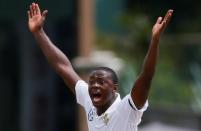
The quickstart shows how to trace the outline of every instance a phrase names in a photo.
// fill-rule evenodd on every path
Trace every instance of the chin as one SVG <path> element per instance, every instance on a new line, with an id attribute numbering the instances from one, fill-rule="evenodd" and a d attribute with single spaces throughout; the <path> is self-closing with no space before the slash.
<path id="1" fill-rule="evenodd" d="M 103 106 L 103 103 L 93 102 L 92 100 L 93 106 L 96 106 L 94 107 L 98 108 Z"/>

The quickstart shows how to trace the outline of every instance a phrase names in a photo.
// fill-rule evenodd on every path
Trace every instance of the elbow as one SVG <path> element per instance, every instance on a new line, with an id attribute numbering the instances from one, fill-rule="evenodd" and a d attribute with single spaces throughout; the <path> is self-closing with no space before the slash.
<path id="1" fill-rule="evenodd" d="M 72 70 L 72 66 L 67 64 L 57 64 L 55 67 L 56 72 L 61 76 L 64 76 L 62 75 L 67 73 L 65 72 L 68 72 L 71 68 Z"/>

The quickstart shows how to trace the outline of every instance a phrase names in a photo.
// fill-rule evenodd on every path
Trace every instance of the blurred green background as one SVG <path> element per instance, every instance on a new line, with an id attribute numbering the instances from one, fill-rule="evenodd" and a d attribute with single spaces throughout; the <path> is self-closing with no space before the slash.
<path id="1" fill-rule="evenodd" d="M 173 17 L 162 37 L 160 41 L 160 53 L 156 73 L 152 83 L 152 87 L 149 99 L 150 108 L 144 116 L 143 123 L 145 124 L 154 120 L 157 120 L 186 127 L 200 129 L 201 114 L 201 26 L 200 7 L 201 1 L 197 0 L 186 1 L 178 0 L 161 1 L 157 0 L 148 1 L 118 0 L 95 0 L 96 22 L 96 40 L 94 45 L 96 50 L 108 50 L 112 51 L 120 58 L 124 61 L 126 66 L 120 76 L 120 92 L 124 95 L 129 92 L 132 85 L 140 71 L 144 57 L 148 48 L 151 36 L 151 29 L 158 16 L 164 16 L 168 9 L 174 9 Z M 0 0 L 0 100 L 0 130 L 5 131 L 47 131 L 53 131 L 76 130 L 77 122 L 77 114 L 75 98 L 65 86 L 63 82 L 48 65 L 44 57 L 36 45 L 34 40 L 27 27 L 27 12 L 29 5 L 32 1 L 22 1 Z M 78 4 L 79 0 L 61 0 L 53 1 L 37 0 L 42 9 L 49 9 L 49 14 L 45 26 L 47 33 L 60 49 L 71 59 L 75 58 L 78 54 L 78 34 L 77 30 Z"/>

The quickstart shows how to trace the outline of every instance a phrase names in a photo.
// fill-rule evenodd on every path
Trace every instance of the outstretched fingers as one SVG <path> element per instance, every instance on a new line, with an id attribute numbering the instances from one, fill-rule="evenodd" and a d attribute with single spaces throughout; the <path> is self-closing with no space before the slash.
<path id="1" fill-rule="evenodd" d="M 28 17 L 29 19 L 36 15 L 40 15 L 41 13 L 40 9 L 38 4 L 34 3 L 33 2 L 30 6 L 28 12 L 27 10 Z M 47 14 L 46 12 L 45 14 Z"/>
<path id="2" fill-rule="evenodd" d="M 31 18 L 34 16 L 39 14 L 40 12 L 40 10 L 38 4 L 32 3 L 30 6 L 30 8 L 28 12 L 30 13 L 28 13 L 30 17 Z"/>
<path id="3" fill-rule="evenodd" d="M 172 9 L 169 9 L 166 14 L 163 21 L 165 22 L 165 25 L 166 27 L 171 19 L 173 11 Z"/>
<path id="4" fill-rule="evenodd" d="M 32 3 L 31 6 L 32 17 L 36 14 L 35 7 L 35 3 Z"/>
<path id="5" fill-rule="evenodd" d="M 165 18 L 159 17 L 158 18 L 155 24 L 152 29 L 153 36 L 156 37 L 160 37 L 160 36 L 163 32 L 167 26 L 172 16 L 173 10 L 168 10 L 165 16 L 163 17 Z"/>
<path id="6" fill-rule="evenodd" d="M 36 14 L 41 14 L 41 12 L 38 4 L 35 4 Z"/>
<path id="7" fill-rule="evenodd" d="M 37 8 L 35 3 L 33 3 L 33 7 L 34 15 L 37 15 Z"/>
<path id="8" fill-rule="evenodd" d="M 30 5 L 29 9 L 30 7 L 29 12 L 31 18 L 32 18 L 34 14 L 33 13 L 32 5 Z"/>

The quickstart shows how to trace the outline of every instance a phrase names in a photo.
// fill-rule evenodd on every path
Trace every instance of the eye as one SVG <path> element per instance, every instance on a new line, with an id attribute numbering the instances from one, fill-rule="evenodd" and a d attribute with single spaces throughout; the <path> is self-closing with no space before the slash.
<path id="1" fill-rule="evenodd" d="M 99 84 L 102 85 L 105 83 L 105 80 L 101 80 L 103 79 L 99 80 Z"/>
<path id="2" fill-rule="evenodd" d="M 89 84 L 91 85 L 95 82 L 93 80 L 89 80 Z"/>

